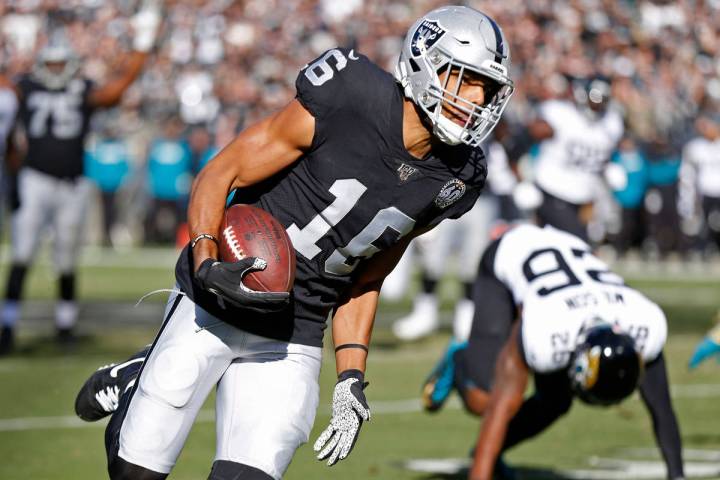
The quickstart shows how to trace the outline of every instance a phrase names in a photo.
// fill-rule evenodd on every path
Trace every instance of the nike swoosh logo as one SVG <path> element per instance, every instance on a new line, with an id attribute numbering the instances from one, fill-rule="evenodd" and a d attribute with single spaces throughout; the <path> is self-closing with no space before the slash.
<path id="1" fill-rule="evenodd" d="M 349 58 L 352 60 L 359 60 L 359 57 L 354 53 L 354 49 L 351 49 L 351 50 L 348 55 L 348 59 Z"/>
<path id="2" fill-rule="evenodd" d="M 130 360 L 121 364 L 119 364 L 112 368 L 110 372 L 110 376 L 113 378 L 117 378 L 118 372 L 123 369 L 134 363 L 144 362 L 145 358 L 146 357 L 141 357 L 143 358 L 139 358 L 131 360 Z"/>

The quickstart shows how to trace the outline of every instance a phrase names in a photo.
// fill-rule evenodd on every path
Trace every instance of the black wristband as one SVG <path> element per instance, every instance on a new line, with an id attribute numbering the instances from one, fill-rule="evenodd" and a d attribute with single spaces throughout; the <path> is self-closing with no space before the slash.
<path id="1" fill-rule="evenodd" d="M 357 378 L 361 384 L 364 382 L 364 373 L 357 369 L 349 369 L 345 370 L 338 375 L 338 383 L 351 378 Z"/>
<path id="2" fill-rule="evenodd" d="M 346 343 L 348 344 L 343 344 L 336 347 L 335 350 L 336 354 L 340 350 L 353 348 L 354 349 L 361 349 L 365 351 L 366 353 L 370 351 L 369 350 L 367 346 L 362 344 L 350 343 Z"/>

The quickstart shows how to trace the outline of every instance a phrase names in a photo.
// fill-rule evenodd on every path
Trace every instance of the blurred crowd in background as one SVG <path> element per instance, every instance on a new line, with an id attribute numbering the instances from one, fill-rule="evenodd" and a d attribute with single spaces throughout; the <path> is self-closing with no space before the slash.
<path id="1" fill-rule="evenodd" d="M 97 182 L 103 199 L 105 228 L 101 238 L 116 245 L 174 242 L 183 217 L 193 176 L 239 130 L 292 100 L 298 70 L 325 50 L 337 46 L 353 47 L 392 72 L 405 32 L 415 18 L 447 1 L 337 0 L 184 0 L 165 2 L 164 25 L 155 55 L 117 108 L 96 114 L 86 160 L 86 174 Z M 611 80 L 613 107 L 622 110 L 626 134 L 612 160 L 628 171 L 626 188 L 606 197 L 596 210 L 602 224 L 593 240 L 614 243 L 621 252 L 640 244 L 661 255 L 673 252 L 713 251 L 712 231 L 720 232 L 720 216 L 705 219 L 690 177 L 681 176 L 685 145 L 700 134 L 716 142 L 720 96 L 720 1 L 505 0 L 461 2 L 487 12 L 501 24 L 511 45 L 515 92 L 507 111 L 501 141 L 517 173 L 531 180 L 533 141 L 526 131 L 540 101 L 570 95 L 569 81 L 601 74 Z M 84 59 L 83 74 L 102 82 L 122 60 L 129 40 L 128 20 L 138 3 L 132 0 L 7 0 L 0 3 L 0 65 L 8 77 L 29 70 L 50 26 L 64 26 L 77 53 Z M 622 210 L 638 212 L 632 225 L 622 225 Z"/>

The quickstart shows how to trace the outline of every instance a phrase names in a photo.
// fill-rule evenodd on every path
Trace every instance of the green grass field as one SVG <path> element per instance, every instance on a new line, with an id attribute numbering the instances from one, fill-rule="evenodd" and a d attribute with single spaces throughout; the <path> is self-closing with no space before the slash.
<path id="1" fill-rule="evenodd" d="M 51 272 L 44 264 L 34 270 L 29 281 L 29 300 L 20 328 L 19 353 L 0 360 L 0 480 L 106 479 L 102 423 L 86 424 L 72 418 L 74 396 L 87 375 L 101 364 L 120 360 L 151 339 L 160 320 L 163 294 L 152 297 L 135 309 L 133 303 L 146 292 L 171 285 L 173 252 L 157 251 L 144 260 L 132 254 L 115 256 L 108 267 L 95 260 L 84 262 L 80 286 L 83 303 L 82 340 L 74 351 L 61 350 L 51 338 L 52 299 L 55 289 Z M 449 479 L 463 476 L 414 472 L 402 467 L 408 459 L 465 458 L 478 432 L 479 421 L 465 414 L 454 401 L 436 415 L 422 413 L 417 402 L 420 385 L 442 351 L 449 336 L 446 330 L 424 341 L 406 345 L 397 344 L 389 330 L 389 323 L 407 309 L 409 302 L 383 306 L 379 314 L 367 374 L 370 385 L 366 392 L 373 412 L 373 420 L 365 426 L 350 458 L 331 469 L 315 460 L 309 444 L 299 449 L 286 477 L 290 479 Z M 667 348 L 675 406 L 680 422 L 685 449 L 692 449 L 693 471 L 705 469 L 720 471 L 720 402 L 720 366 L 711 360 L 692 373 L 686 370 L 687 359 L 720 304 L 718 282 L 704 277 L 695 280 L 666 274 L 647 278 L 637 275 L 630 281 L 666 307 L 672 329 Z M 576 403 L 569 415 L 544 434 L 508 453 L 507 462 L 521 468 L 522 478 L 651 478 L 651 463 L 640 468 L 644 473 L 623 473 L 614 462 L 615 476 L 594 476 L 605 462 L 599 459 L 652 460 L 654 442 L 650 422 L 637 396 L 617 408 L 592 409 Z M 171 479 L 206 479 L 216 442 L 210 398 L 192 432 Z M 321 405 L 310 443 L 327 424 L 334 376 L 333 354 L 327 349 L 321 376 Z M 448 281 L 443 288 L 446 323 L 456 287 Z M 580 469 L 596 471 L 585 475 L 576 471 Z M 720 478 L 711 474 L 702 478 Z"/>

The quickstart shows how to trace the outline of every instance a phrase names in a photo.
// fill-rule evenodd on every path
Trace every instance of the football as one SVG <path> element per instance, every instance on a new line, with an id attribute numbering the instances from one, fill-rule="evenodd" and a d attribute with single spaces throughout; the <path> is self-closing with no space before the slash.
<path id="1" fill-rule="evenodd" d="M 235 204 L 226 210 L 220 240 L 220 256 L 222 261 L 235 262 L 247 256 L 260 257 L 268 263 L 265 270 L 252 272 L 246 275 L 243 282 L 247 287 L 256 291 L 271 292 L 291 291 L 294 282 L 296 262 L 295 252 L 290 240 L 283 226 L 269 213 L 259 208 L 244 204 Z"/>

